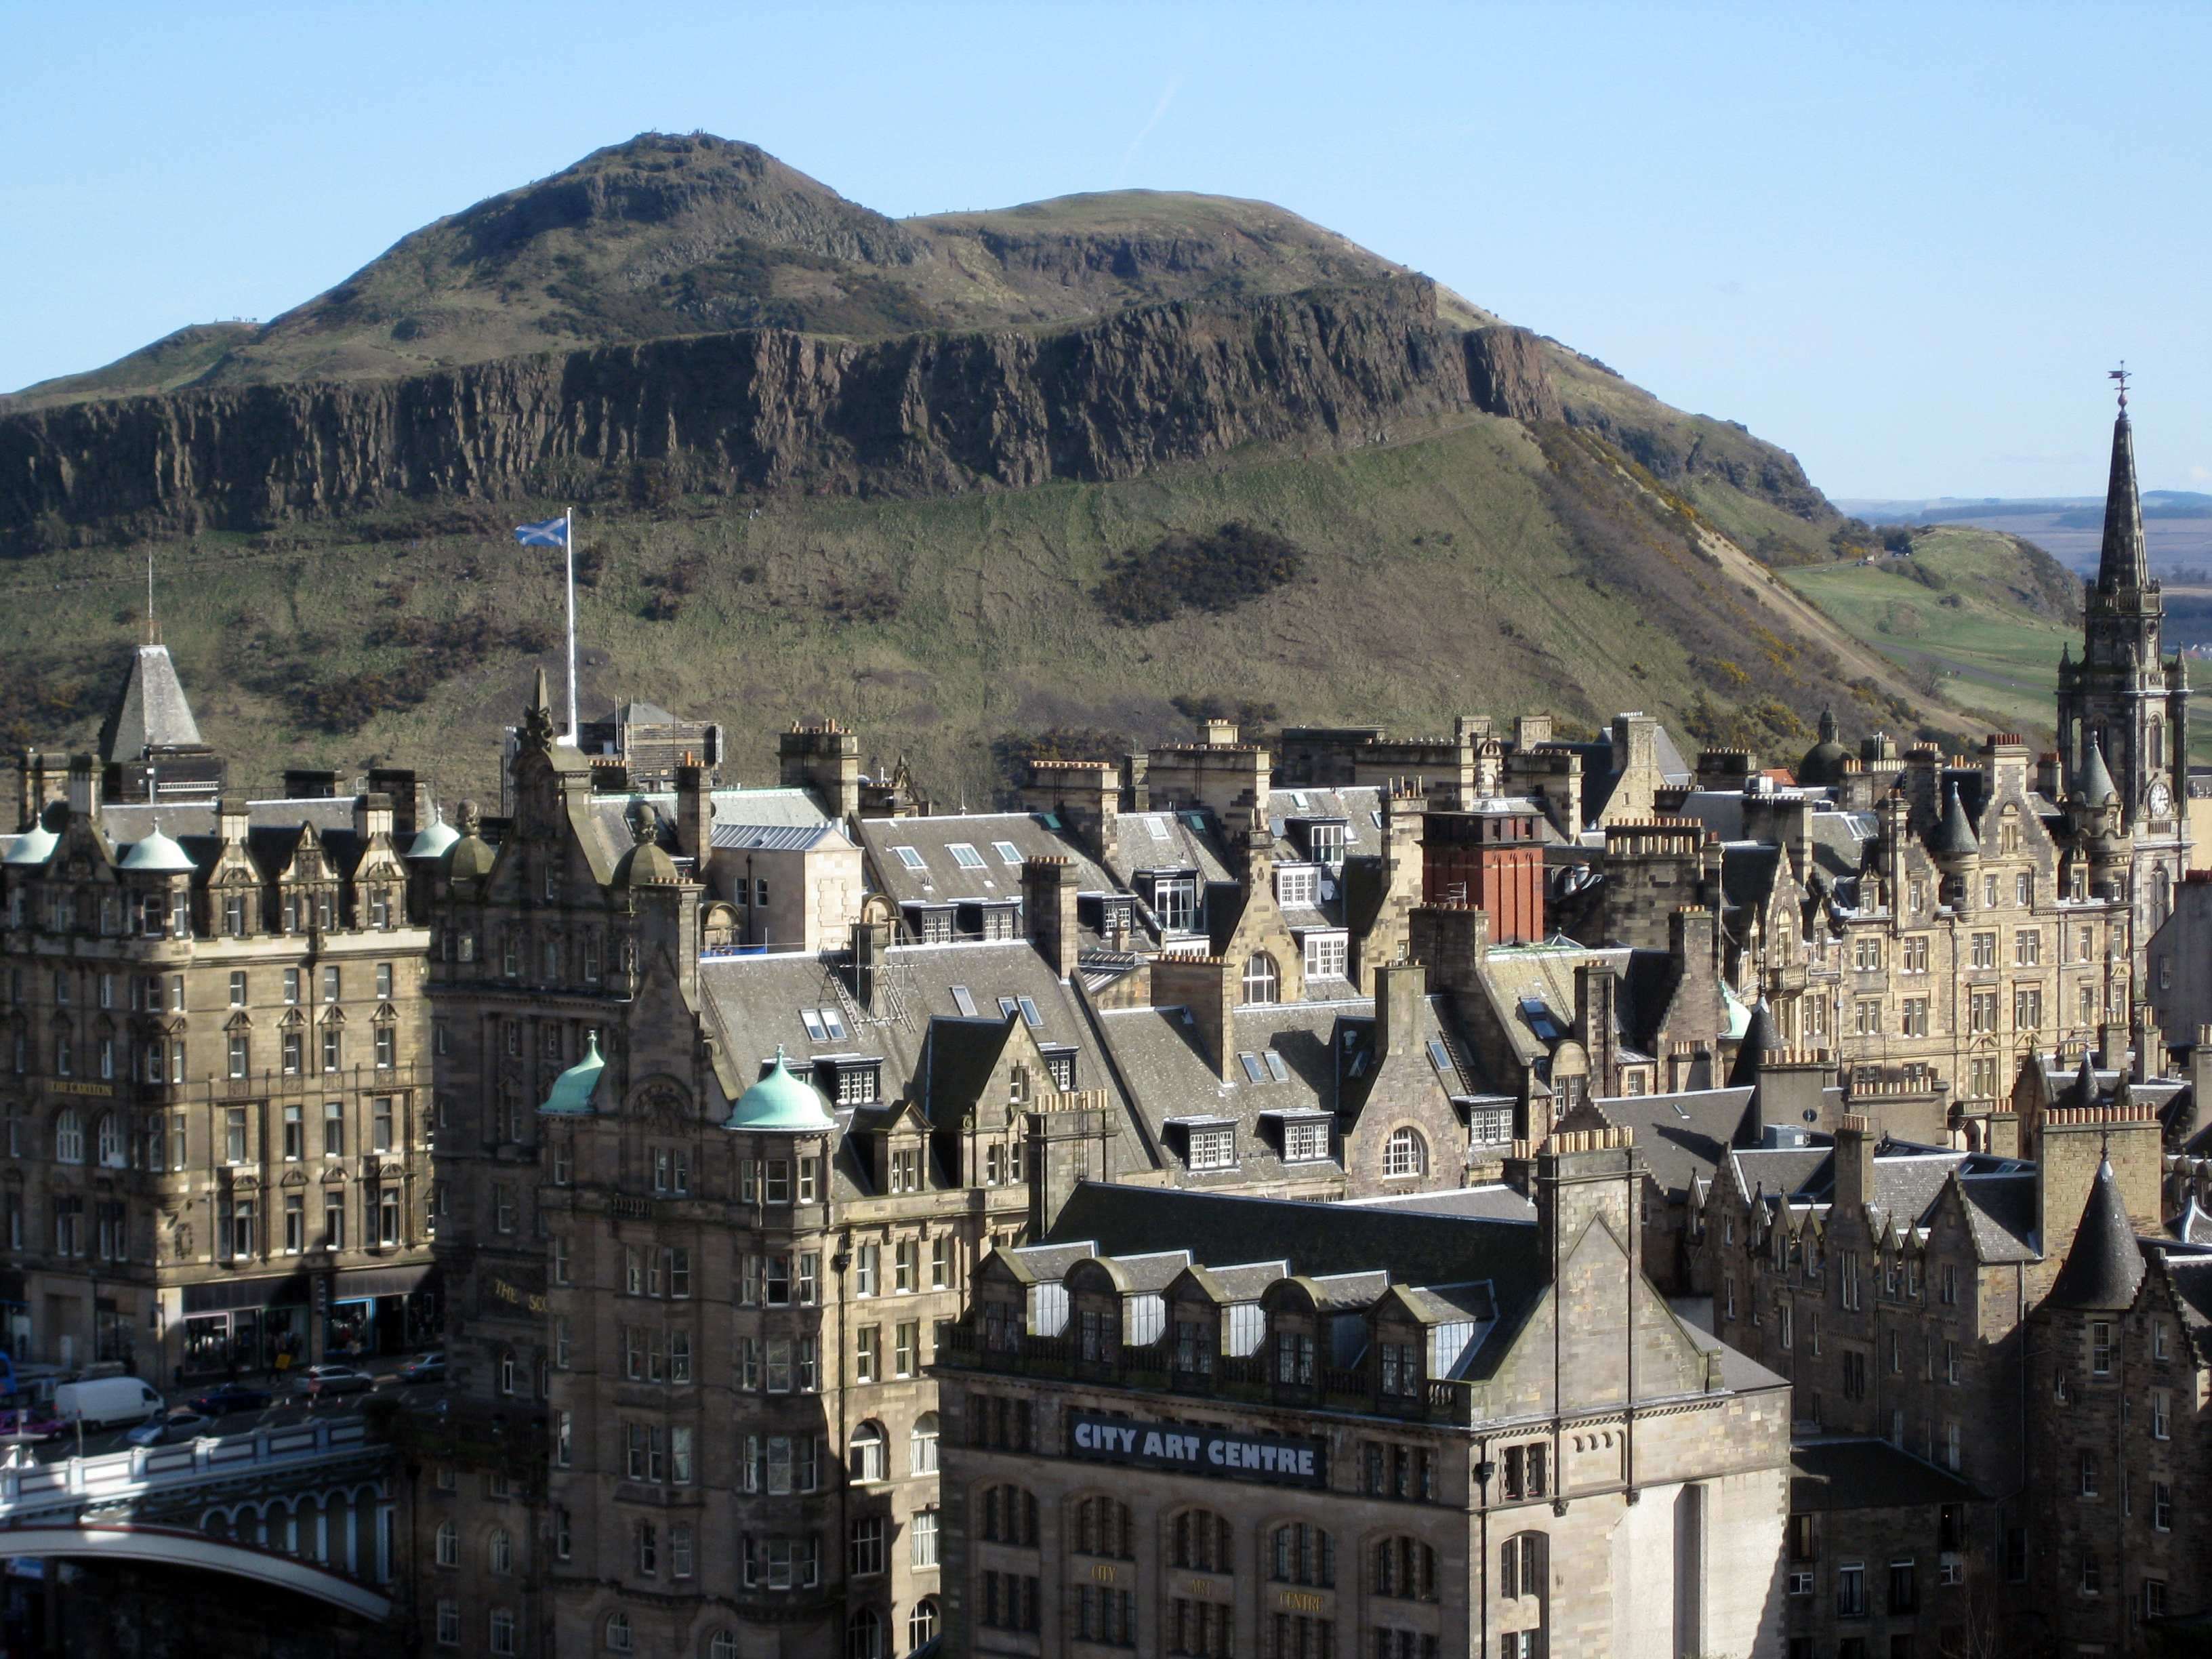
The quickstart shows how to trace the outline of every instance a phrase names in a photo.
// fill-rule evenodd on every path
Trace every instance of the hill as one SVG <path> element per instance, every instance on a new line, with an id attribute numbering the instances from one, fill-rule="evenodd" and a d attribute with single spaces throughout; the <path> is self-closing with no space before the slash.
<path id="1" fill-rule="evenodd" d="M 1784 577 L 1864 643 L 1896 662 L 1926 692 L 1937 690 L 1991 730 L 2020 730 L 2041 744 L 2052 742 L 2057 663 L 2063 649 L 2080 647 L 2080 581 L 2041 548 L 2018 537 L 1965 526 L 1946 524 L 1914 537 L 1911 556 L 1789 570 Z"/>
<path id="2" fill-rule="evenodd" d="M 1216 702 L 1294 722 L 1376 719 L 1428 729 L 1465 710 L 1548 708 L 1593 725 L 1621 706 L 1666 712 L 1692 737 L 1793 755 L 1820 704 L 1839 699 L 1850 726 L 1951 720 L 1914 702 L 1907 677 L 1771 574 L 1828 558 L 1845 526 L 1789 455 L 1735 424 L 1674 410 L 1588 356 L 1516 330 L 1420 276 L 1269 204 L 1130 191 L 905 222 L 876 216 L 747 145 L 649 134 L 421 230 L 338 287 L 261 328 L 185 331 L 101 370 L 27 390 L 0 420 L 0 732 L 53 745 L 88 736 L 106 658 L 133 636 L 145 553 L 165 571 L 162 623 L 212 734 L 265 777 L 279 765 L 443 755 L 454 787 L 488 788 L 494 740 L 559 616 L 553 561 L 512 547 L 505 526 L 578 503 L 589 526 L 586 699 L 635 696 L 732 722 L 743 757 L 794 715 L 833 713 L 911 752 L 940 795 L 988 796 L 1023 746 L 1159 738 Z"/>

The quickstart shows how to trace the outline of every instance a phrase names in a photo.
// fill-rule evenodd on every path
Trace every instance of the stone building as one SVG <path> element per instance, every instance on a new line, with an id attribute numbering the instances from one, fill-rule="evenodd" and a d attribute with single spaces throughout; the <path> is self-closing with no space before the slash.
<path id="1" fill-rule="evenodd" d="M 25 763 L 27 818 L 0 858 L 1 1099 L 6 1115 L 0 1212 L 7 1249 L 0 1296 L 13 1356 L 69 1368 L 106 1364 L 161 1379 L 264 1369 L 281 1351 L 302 1364 L 343 1352 L 397 1352 L 435 1331 L 429 1149 L 435 1116 L 423 1048 L 422 966 L 428 933 L 409 913 L 407 856 L 417 839 L 419 802 L 411 774 L 380 772 L 363 794 L 245 802 L 180 796 L 118 805 L 103 795 L 114 769 L 77 756 L 56 799 L 34 758 Z M 118 705 L 149 755 L 192 724 L 164 651 L 139 652 Z"/>
<path id="2" fill-rule="evenodd" d="M 2131 909 L 2137 948 L 2154 935 L 2171 911 L 2173 893 L 2189 864 L 2190 841 L 2185 802 L 2188 687 L 2185 656 L 2165 657 L 2162 641 L 2163 601 L 2159 585 L 2149 575 L 2124 388 L 2115 424 L 2099 573 L 2086 586 L 2081 659 L 2062 659 L 2057 695 L 2057 727 L 2062 760 L 2070 776 L 2088 776 L 2094 765 L 2104 769 L 2107 797 L 2090 796 L 2090 807 L 2108 799 L 2118 810 L 2106 833 L 2117 842 L 2111 856 L 2121 868 L 2112 884 Z"/>
<path id="3" fill-rule="evenodd" d="M 1781 1627 L 1778 1567 L 1789 1494 L 1788 1403 L 1783 1381 L 1680 1322 L 1638 1270 L 1636 1152 L 1625 1136 L 1565 1134 L 1534 1149 L 1535 1224 L 1357 1206 L 1297 1206 L 1247 1198 L 1082 1185 L 1040 1243 L 992 1255 L 977 1273 L 969 1315 L 939 1360 L 944 1419 L 945 1601 L 953 1651 L 1011 1656 L 1138 1652 L 1430 1659 L 1435 1655 L 1590 1656 L 1775 1652 Z"/>

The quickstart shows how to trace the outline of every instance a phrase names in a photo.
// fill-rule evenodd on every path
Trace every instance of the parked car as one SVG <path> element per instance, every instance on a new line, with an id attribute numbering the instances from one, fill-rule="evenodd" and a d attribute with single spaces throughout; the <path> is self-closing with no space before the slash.
<path id="1" fill-rule="evenodd" d="M 36 1406 L 0 1409 L 0 1438 L 44 1441 L 57 1438 L 68 1431 L 70 1424 L 46 1408 Z"/>
<path id="2" fill-rule="evenodd" d="M 310 1395 L 338 1394 L 366 1390 L 374 1388 L 376 1380 L 368 1373 L 343 1364 L 328 1364 L 308 1367 L 295 1385 L 297 1391 Z"/>
<path id="3" fill-rule="evenodd" d="M 402 1364 L 397 1374 L 401 1383 L 422 1383 L 445 1381 L 447 1376 L 447 1358 L 443 1351 L 433 1351 Z"/>
<path id="4" fill-rule="evenodd" d="M 216 1419 L 181 1405 L 129 1431 L 125 1438 L 132 1445 L 148 1447 L 180 1443 L 216 1431 Z"/>
<path id="5" fill-rule="evenodd" d="M 54 1413 L 70 1423 L 79 1421 L 88 1431 L 124 1424 L 137 1424 L 161 1412 L 164 1403 L 159 1393 L 142 1379 L 120 1375 L 59 1384 L 54 1391 Z"/>
<path id="6" fill-rule="evenodd" d="M 270 1404 L 272 1397 L 268 1392 L 238 1383 L 228 1383 L 190 1400 L 187 1403 L 196 1411 L 210 1417 L 217 1417 L 232 1413 L 262 1409 Z"/>

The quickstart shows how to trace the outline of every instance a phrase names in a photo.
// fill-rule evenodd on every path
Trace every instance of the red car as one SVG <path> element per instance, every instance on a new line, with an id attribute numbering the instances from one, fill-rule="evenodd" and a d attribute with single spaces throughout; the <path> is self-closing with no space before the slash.
<path id="1" fill-rule="evenodd" d="M 0 1439 L 21 1439 L 44 1442 L 58 1438 L 66 1432 L 69 1425 L 46 1408 L 35 1407 L 0 1409 Z"/>

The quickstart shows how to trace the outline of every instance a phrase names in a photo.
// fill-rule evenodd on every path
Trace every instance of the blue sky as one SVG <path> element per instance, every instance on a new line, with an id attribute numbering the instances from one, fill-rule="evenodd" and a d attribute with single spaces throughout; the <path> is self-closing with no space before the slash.
<path id="1" fill-rule="evenodd" d="M 0 0 L 1 387 L 94 366 L 193 319 L 271 316 L 331 285 L 416 226 L 643 130 L 704 131 L 757 143 L 855 200 L 892 215 L 989 206 L 1117 185 L 1203 191 L 1274 200 L 1604 361 L 1675 404 L 1742 422 L 1789 448 L 1832 495 L 2099 494 L 2110 407 L 2103 369 L 2129 361 L 2145 486 L 2212 490 L 2212 325 L 2206 311 L 2212 9 L 2201 5 L 521 5 L 52 6 Z"/>

